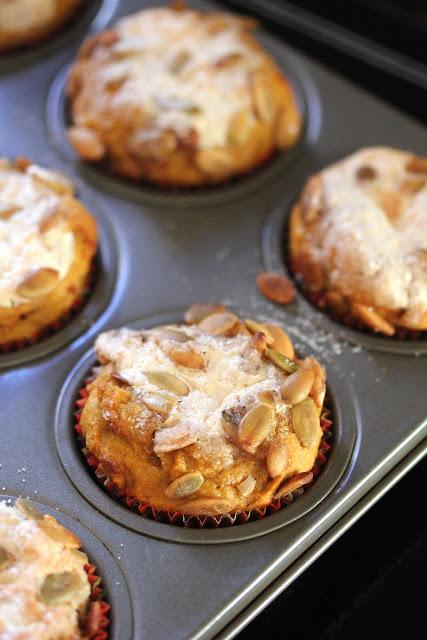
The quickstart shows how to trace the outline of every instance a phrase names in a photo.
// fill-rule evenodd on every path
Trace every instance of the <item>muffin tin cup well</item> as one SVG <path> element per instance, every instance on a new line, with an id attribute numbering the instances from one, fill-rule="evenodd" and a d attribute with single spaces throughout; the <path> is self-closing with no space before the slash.
<path id="1" fill-rule="evenodd" d="M 427 340 L 424 336 L 417 339 L 401 339 L 394 337 L 385 337 L 371 332 L 349 327 L 330 317 L 327 312 L 321 310 L 309 301 L 296 282 L 298 295 L 297 303 L 303 316 L 310 317 L 325 330 L 351 343 L 370 350 L 394 354 L 419 356 L 427 354 Z M 271 214 L 264 225 L 262 241 L 262 256 L 266 270 L 282 273 L 295 282 L 295 276 L 290 270 L 287 260 L 288 234 L 288 229 L 290 213 L 293 204 L 297 199 L 300 193 L 293 193 L 282 202 Z"/>
<path id="2" fill-rule="evenodd" d="M 245 196 L 278 179 L 295 164 L 307 145 L 315 142 L 319 134 L 321 123 L 321 106 L 318 90 L 311 76 L 293 53 L 289 51 L 284 55 L 283 50 L 273 39 L 263 34 L 256 34 L 261 42 L 277 61 L 293 86 L 304 123 L 301 138 L 295 146 L 281 153 L 277 153 L 263 165 L 246 174 L 237 177 L 223 184 L 187 189 L 163 189 L 142 181 L 133 181 L 112 173 L 108 168 L 98 164 L 92 164 L 81 161 L 66 139 L 66 127 L 71 123 L 66 92 L 66 84 L 70 66 L 68 65 L 60 71 L 52 83 L 47 102 L 46 120 L 49 133 L 53 144 L 64 159 L 71 164 L 81 178 L 93 184 L 97 189 L 140 204 L 149 204 L 161 207 L 204 207 L 228 202 Z"/>
<path id="3" fill-rule="evenodd" d="M 119 502 L 136 512 L 155 521 L 181 527 L 203 529 L 236 526 L 264 518 L 286 507 L 308 490 L 316 480 L 326 462 L 331 445 L 330 443 L 333 436 L 333 422 L 330 418 L 329 399 L 325 399 L 325 403 L 320 420 L 323 436 L 319 446 L 318 454 L 311 472 L 313 476 L 311 481 L 279 499 L 273 500 L 263 507 L 213 515 L 189 515 L 178 510 L 172 512 L 162 509 L 158 509 L 120 490 L 106 473 L 100 467 L 99 461 L 87 448 L 82 432 L 80 422 L 80 416 L 88 396 L 88 384 L 92 381 L 93 377 L 86 380 L 75 402 L 75 420 L 74 427 L 81 452 L 85 459 L 88 470 L 92 475 L 93 479 Z"/>
<path id="4" fill-rule="evenodd" d="M 55 420 L 55 436 L 58 453 L 65 470 L 70 479 L 82 495 L 94 506 L 113 520 L 137 532 L 162 539 L 177 542 L 199 544 L 210 544 L 239 541 L 263 535 L 279 528 L 297 519 L 315 507 L 335 486 L 344 474 L 351 457 L 357 433 L 357 418 L 351 392 L 338 373 L 332 369 L 328 373 L 328 391 L 333 422 L 332 446 L 325 465 L 313 485 L 296 500 L 282 509 L 259 520 L 225 528 L 207 529 L 198 529 L 186 528 L 152 520 L 132 511 L 118 501 L 96 482 L 86 463 L 74 429 L 75 420 L 74 415 L 76 408 L 75 403 L 79 393 L 96 362 L 96 358 L 93 348 L 75 366 L 65 382 L 58 399 Z M 149 328 L 157 325 L 182 321 L 183 311 L 170 312 L 144 318 L 126 325 L 135 328 Z"/>
<path id="5" fill-rule="evenodd" d="M 85 566 L 89 581 L 92 587 L 91 598 L 105 602 L 111 607 L 104 617 L 108 618 L 109 624 L 105 631 L 101 627 L 92 640 L 128 640 L 132 639 L 133 618 L 129 595 L 125 578 L 113 557 L 102 543 L 82 524 L 58 509 L 48 505 L 31 500 L 27 501 L 42 512 L 53 516 L 63 525 L 78 536 L 82 544 L 82 548 L 88 556 L 89 564 Z M 16 496 L 0 495 L 0 501 L 10 505 L 14 503 Z M 93 583 L 92 575 L 101 577 L 101 594 Z M 117 589 L 117 583 L 120 583 L 121 588 Z"/>
<path id="6" fill-rule="evenodd" d="M 106 217 L 97 217 L 99 240 L 98 250 L 94 262 L 94 271 L 90 286 L 90 290 L 79 308 L 71 312 L 65 321 L 59 320 L 59 326 L 49 327 L 48 336 L 42 332 L 41 337 L 32 343 L 15 350 L 0 352 L 0 371 L 24 364 L 46 356 L 84 335 L 93 335 L 110 316 L 115 308 L 117 299 L 121 296 L 123 287 L 120 276 L 122 259 L 119 255 L 118 248 L 113 228 Z M 99 204 L 85 195 L 82 200 L 92 214 L 96 214 L 100 209 Z"/>
<path id="7" fill-rule="evenodd" d="M 26 47 L 19 47 L 10 51 L 0 52 L 0 73 L 13 71 L 28 65 L 32 65 L 38 60 L 61 51 L 67 46 L 74 45 L 75 41 L 90 30 L 98 30 L 106 28 L 116 11 L 120 0 L 82 0 L 82 6 L 77 9 L 75 15 L 62 27 L 45 39 Z"/>

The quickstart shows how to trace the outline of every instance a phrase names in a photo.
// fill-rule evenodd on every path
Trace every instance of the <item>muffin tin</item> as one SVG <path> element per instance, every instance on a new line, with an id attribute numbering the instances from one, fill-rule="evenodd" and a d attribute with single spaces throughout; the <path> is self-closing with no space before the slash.
<path id="1" fill-rule="evenodd" d="M 62 520 L 81 537 L 84 546 L 93 557 L 104 579 L 112 609 L 112 639 L 209 639 L 220 633 L 231 638 L 269 598 L 267 589 L 273 582 L 286 587 L 320 551 L 345 529 L 345 525 L 392 484 L 386 475 L 420 457 L 427 425 L 425 345 L 412 343 L 382 348 L 382 338 L 352 332 L 326 319 L 298 294 L 296 303 L 282 308 L 263 299 L 255 287 L 256 274 L 265 268 L 284 269 L 282 241 L 289 206 L 311 173 L 362 146 L 388 144 L 421 153 L 427 142 L 425 129 L 261 31 L 258 35 L 296 85 L 306 121 L 303 139 L 295 149 L 256 172 L 222 187 L 174 193 L 128 183 L 78 162 L 62 136 L 67 114 L 63 92 L 64 72 L 89 26 L 90 20 L 63 32 L 60 46 L 39 48 L 32 64 L 28 52 L 7 55 L 8 64 L 1 63 L 0 103 L 1 153 L 8 156 L 27 155 L 36 162 L 66 172 L 76 184 L 79 196 L 98 220 L 101 236 L 100 259 L 102 268 L 87 306 L 60 333 L 17 353 L 0 355 L 0 409 L 3 427 L 0 460 L 0 494 L 23 495 L 69 515 Z M 329 390 L 334 412 L 334 440 L 329 459 L 316 483 L 292 505 L 262 520 L 225 529 L 193 530 L 150 521 L 122 507 L 92 481 L 76 449 L 71 420 L 76 391 L 95 360 L 91 348 L 95 335 L 103 329 L 128 324 L 141 327 L 182 318 L 183 309 L 195 301 L 222 301 L 247 316 L 283 323 L 301 352 L 315 355 L 327 366 Z M 102 16 L 127 14 L 142 7 L 138 0 L 100 1 L 92 26 L 106 26 Z M 191 2 L 194 7 L 210 8 L 219 6 L 206 2 Z M 238 615 L 238 622 L 224 630 Z"/>

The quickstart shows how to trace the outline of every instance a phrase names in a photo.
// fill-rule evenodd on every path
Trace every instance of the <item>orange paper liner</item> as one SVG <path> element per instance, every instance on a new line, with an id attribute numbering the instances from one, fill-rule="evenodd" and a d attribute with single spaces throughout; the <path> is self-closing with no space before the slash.
<path id="1" fill-rule="evenodd" d="M 96 266 L 95 261 L 93 261 L 84 287 L 69 309 L 53 323 L 42 328 L 32 336 L 28 338 L 17 340 L 2 344 L 0 344 L 0 355 L 2 354 L 15 352 L 37 343 L 50 336 L 56 333 L 71 321 L 76 314 L 80 311 L 87 301 L 93 288 L 96 275 Z"/>
<path id="2" fill-rule="evenodd" d="M 110 624 L 110 620 L 109 616 L 110 606 L 103 598 L 103 593 L 100 585 L 101 579 L 97 574 L 96 566 L 90 563 L 84 565 L 91 588 L 90 603 L 85 618 L 83 631 L 88 640 L 108 640 L 109 635 L 108 628 Z"/>
<path id="3" fill-rule="evenodd" d="M 312 481 L 286 495 L 274 500 L 262 507 L 249 510 L 239 510 L 235 512 L 216 515 L 190 515 L 177 511 L 172 512 L 162 509 L 158 509 L 120 489 L 100 467 L 99 459 L 87 449 L 80 423 L 80 416 L 89 394 L 87 386 L 94 378 L 92 376 L 84 380 L 84 385 L 79 391 L 79 396 L 76 401 L 77 409 L 74 413 L 75 421 L 74 427 L 82 453 L 94 479 L 111 495 L 119 502 L 134 512 L 153 520 L 187 528 L 213 528 L 234 526 L 261 519 L 282 509 L 291 503 L 311 487 L 319 475 L 326 461 L 331 446 L 328 442 L 332 435 L 332 427 L 331 412 L 328 405 L 329 401 L 326 397 L 321 416 L 321 426 L 323 433 L 315 463 L 311 471 L 313 475 Z"/>

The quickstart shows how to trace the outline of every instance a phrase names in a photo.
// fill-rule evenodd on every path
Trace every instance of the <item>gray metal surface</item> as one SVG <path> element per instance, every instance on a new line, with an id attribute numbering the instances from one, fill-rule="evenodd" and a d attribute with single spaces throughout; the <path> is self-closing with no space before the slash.
<path id="1" fill-rule="evenodd" d="M 262 254 L 262 229 L 271 227 L 272 212 L 282 209 L 310 173 L 363 145 L 387 144 L 422 152 L 427 143 L 426 131 L 419 125 L 263 33 L 262 40 L 297 81 L 308 118 L 304 140 L 288 161 L 278 160 L 273 170 L 260 171 L 256 188 L 252 188 L 251 175 L 235 183 L 219 196 L 211 190 L 167 196 L 141 186 L 141 196 L 135 187 L 82 166 L 62 147 L 60 101 L 63 70 L 85 33 L 64 42 L 63 49 L 55 48 L 36 56 L 33 64 L 27 56 L 6 67 L 0 65 L 0 106 L 1 154 L 29 156 L 36 162 L 64 171 L 76 182 L 81 199 L 88 204 L 102 229 L 112 228 L 113 243 L 111 267 L 106 265 L 106 273 L 114 272 L 115 290 L 112 302 L 108 286 L 100 297 L 107 305 L 90 329 L 84 328 L 48 353 L 0 372 L 0 422 L 3 436 L 0 454 L 0 494 L 27 495 L 79 519 L 106 546 L 121 567 L 132 604 L 134 639 L 211 639 L 328 532 L 370 491 L 381 494 L 380 480 L 422 441 L 427 426 L 426 386 L 427 378 L 426 359 L 421 355 L 370 350 L 351 341 L 332 324 L 327 326 L 300 298 L 296 304 L 282 309 L 264 300 L 255 289 L 255 275 L 273 259 L 269 253 Z M 64 402 L 69 398 L 64 383 L 79 359 L 91 348 L 95 332 L 164 313 L 174 313 L 195 301 L 224 300 L 238 310 L 283 322 L 301 350 L 316 354 L 331 373 L 331 394 L 338 410 L 355 417 L 341 422 L 345 442 L 356 425 L 357 436 L 351 460 L 343 474 L 339 473 L 324 499 L 302 516 L 259 538 L 208 545 L 158 539 L 157 531 L 135 531 L 125 516 L 95 509 L 93 495 L 86 495 L 70 470 L 64 471 L 65 434 L 54 421 L 58 400 L 64 386 Z M 118 12 L 122 14 L 153 3 L 122 0 Z M 116 585 L 109 583 L 113 606 Z M 221 530 L 204 532 L 213 539 Z M 85 469 L 80 467 L 76 474 L 84 479 Z M 193 2 L 194 6 L 214 6 L 207 3 Z M 70 413 L 70 406 L 58 410 Z"/>

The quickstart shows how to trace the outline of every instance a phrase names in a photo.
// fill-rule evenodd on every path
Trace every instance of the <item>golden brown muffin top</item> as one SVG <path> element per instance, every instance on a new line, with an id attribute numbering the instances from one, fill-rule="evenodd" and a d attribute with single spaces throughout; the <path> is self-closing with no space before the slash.
<path id="1" fill-rule="evenodd" d="M 319 417 L 325 391 L 325 372 L 313 358 L 295 362 L 286 356 L 283 351 L 294 357 L 292 344 L 283 329 L 248 320 L 243 324 L 232 312 L 210 314 L 197 325 L 173 325 L 142 331 L 123 328 L 103 333 L 97 338 L 95 348 L 102 366 L 93 384 L 100 392 L 94 391 L 84 409 L 82 421 L 89 449 L 101 458 L 108 457 L 117 470 L 122 462 L 129 467 L 128 479 L 133 475 L 145 499 L 156 507 L 169 508 L 173 505 L 185 512 L 229 510 L 270 502 L 282 480 L 301 472 L 309 472 L 313 466 L 322 434 Z M 97 421 L 96 415 L 100 416 L 106 438 L 115 433 L 134 441 L 131 455 L 140 456 L 139 469 L 130 468 L 132 460 L 121 460 L 119 441 L 107 453 L 93 420 Z M 123 386 L 122 396 L 109 386 L 108 379 Z M 160 459 L 162 468 L 150 467 L 153 455 Z M 100 414 L 93 414 L 95 396 L 98 398 Z M 153 477 L 151 489 L 147 480 Z"/>
<path id="2" fill-rule="evenodd" d="M 302 216 L 311 252 L 327 274 L 328 286 L 354 300 L 375 307 L 405 312 L 405 326 L 417 325 L 422 317 L 427 315 L 427 162 L 407 152 L 383 147 L 374 147 L 361 150 L 327 168 L 310 180 L 302 196 Z"/>
<path id="3" fill-rule="evenodd" d="M 50 170 L 31 164 L 21 170 L 3 159 L 0 164 L 0 307 L 9 308 L 46 294 L 60 282 L 68 272 L 74 258 L 75 246 L 75 237 L 60 209 L 66 204 L 66 197 L 73 195 L 73 187 L 65 177 Z"/>
<path id="4" fill-rule="evenodd" d="M 90 587 L 84 567 L 88 560 L 86 555 L 79 550 L 80 542 L 76 536 L 62 526 L 51 516 L 40 514 L 24 501 L 17 500 L 14 508 L 0 501 L 0 637 L 9 640 L 80 640 L 83 636 L 79 627 L 79 619 L 85 612 L 90 594 Z"/>

